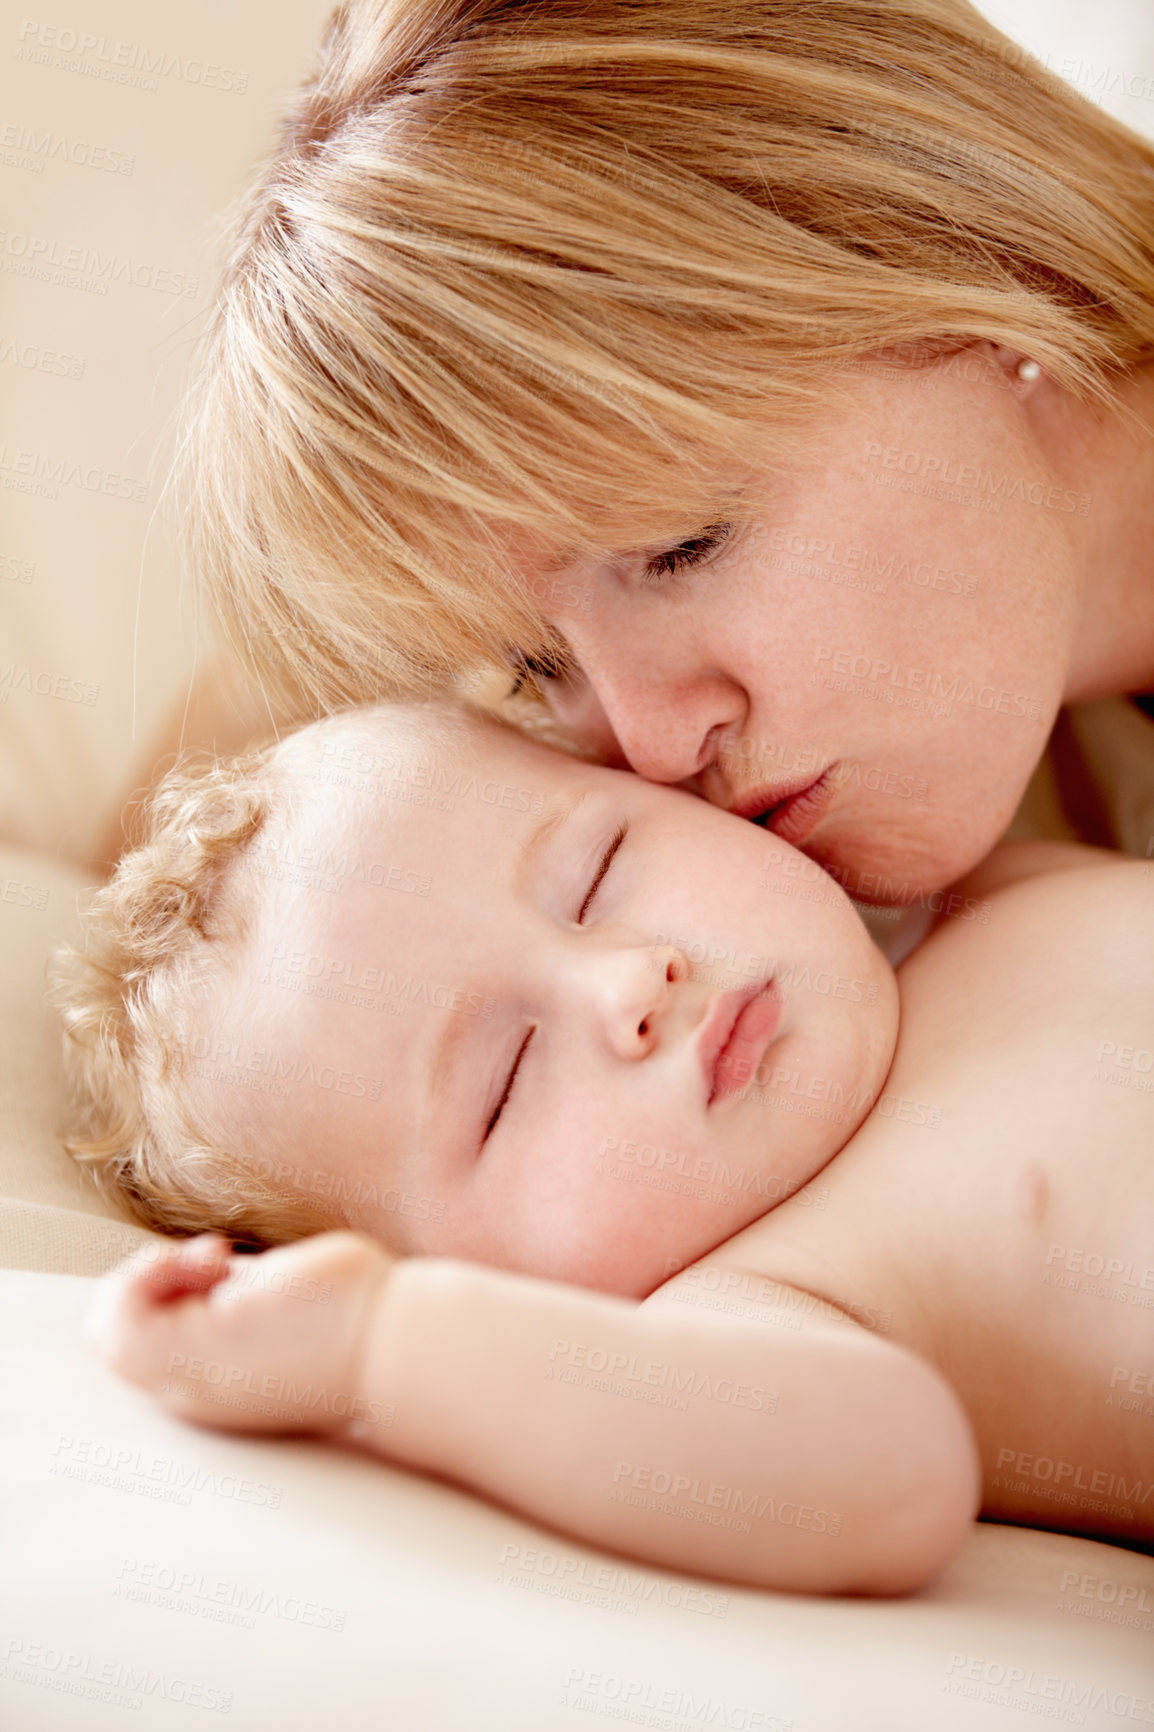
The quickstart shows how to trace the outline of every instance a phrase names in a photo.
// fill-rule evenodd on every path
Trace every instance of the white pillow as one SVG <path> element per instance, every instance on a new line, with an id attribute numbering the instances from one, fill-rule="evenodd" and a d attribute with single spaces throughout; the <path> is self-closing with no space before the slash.
<path id="1" fill-rule="evenodd" d="M 0 1271 L 0 1477 L 6 1569 L 0 1573 L 0 1725 L 15 1732 L 182 1732 L 223 1723 L 244 1732 L 586 1732 L 616 1724 L 691 1732 L 948 1732 L 1064 1723 L 1104 1732 L 1150 1723 L 1153 1692 L 1154 1560 L 1099 1543 L 1024 1529 L 978 1523 L 952 1565 L 931 1588 L 906 1600 L 833 1599 L 743 1590 L 634 1565 L 545 1531 L 453 1488 L 314 1441 L 236 1437 L 180 1423 L 95 1361 L 78 1338 L 93 1281 Z M 533 1445 L 511 1422 L 510 1455 Z"/>

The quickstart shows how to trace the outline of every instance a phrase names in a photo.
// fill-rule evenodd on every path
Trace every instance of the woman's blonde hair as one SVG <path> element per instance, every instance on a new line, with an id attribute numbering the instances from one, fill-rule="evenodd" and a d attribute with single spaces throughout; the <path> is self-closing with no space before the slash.
<path id="1" fill-rule="evenodd" d="M 149 801 L 142 844 L 123 856 L 112 879 L 95 894 L 86 912 L 85 949 L 61 945 L 54 960 L 51 996 L 63 1016 L 75 1120 L 63 1143 L 105 1193 L 154 1230 L 182 1235 L 213 1229 L 254 1245 L 281 1244 L 340 1222 L 307 1198 L 262 1182 L 258 1163 L 208 1134 L 188 1085 L 203 1065 L 204 991 L 249 930 L 249 903 L 230 870 L 289 796 L 271 765 L 275 745 L 211 764 L 184 763 L 168 773 Z"/>
<path id="2" fill-rule="evenodd" d="M 518 588 L 506 563 L 514 546 L 541 556 L 675 543 L 736 509 L 726 490 L 737 471 L 795 454 L 808 416 L 836 397 L 835 365 L 892 347 L 921 364 L 983 339 L 1022 350 L 1079 399 L 1117 408 L 1116 376 L 1154 351 L 1154 148 L 1072 90 L 960 0 L 348 0 L 333 14 L 313 73 L 291 102 L 273 155 L 230 216 L 228 259 L 184 429 L 180 476 L 192 557 L 247 661 L 325 708 L 433 686 L 463 669 L 549 651 L 547 575 Z"/>

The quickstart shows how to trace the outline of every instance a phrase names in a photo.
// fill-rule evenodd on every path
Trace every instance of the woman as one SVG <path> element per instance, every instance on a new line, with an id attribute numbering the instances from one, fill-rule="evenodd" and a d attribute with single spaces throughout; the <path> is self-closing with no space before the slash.
<path id="1" fill-rule="evenodd" d="M 262 684 L 280 673 L 297 709 L 368 699 L 504 664 L 585 747 L 768 824 L 875 903 L 898 900 L 895 874 L 933 892 L 976 864 L 1008 825 L 1062 704 L 1154 687 L 1154 148 L 1079 97 L 958 0 L 553 0 L 552 5 L 354 0 L 335 13 L 313 76 L 292 101 L 278 148 L 244 201 L 188 425 L 184 471 L 195 559 Z"/>

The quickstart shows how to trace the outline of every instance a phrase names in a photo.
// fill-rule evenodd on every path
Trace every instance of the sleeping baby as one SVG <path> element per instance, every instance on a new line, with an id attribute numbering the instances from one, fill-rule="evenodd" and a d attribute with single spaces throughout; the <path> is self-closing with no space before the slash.
<path id="1" fill-rule="evenodd" d="M 882 1594 L 912 1591 L 948 1563 L 975 1515 L 1148 1545 L 1154 1537 L 1154 893 L 1142 864 L 1066 844 L 1007 844 L 954 890 L 928 939 L 893 974 L 839 886 L 772 834 L 681 792 L 571 758 L 468 708 L 429 704 L 332 716 L 246 758 L 169 776 L 153 803 L 149 837 L 94 900 L 87 958 L 72 955 L 59 986 L 87 1119 L 68 1146 L 149 1225 L 182 1237 L 138 1255 L 103 1283 L 87 1329 L 105 1360 L 184 1419 L 228 1430 L 315 1433 L 465 1486 L 554 1529 L 651 1564 L 765 1588 Z"/>

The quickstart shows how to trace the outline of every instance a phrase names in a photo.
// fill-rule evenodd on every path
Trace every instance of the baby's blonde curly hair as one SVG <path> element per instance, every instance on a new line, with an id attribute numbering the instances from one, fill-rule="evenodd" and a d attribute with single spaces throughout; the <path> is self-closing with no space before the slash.
<path id="1" fill-rule="evenodd" d="M 213 988 L 251 929 L 252 905 L 233 870 L 271 817 L 292 801 L 291 784 L 276 771 L 274 742 L 237 757 L 205 764 L 186 761 L 169 772 L 152 795 L 144 816 L 144 842 L 123 856 L 111 880 L 96 892 L 86 912 L 85 949 L 62 944 L 53 961 L 51 996 L 62 1014 L 75 1117 L 63 1141 L 70 1154 L 93 1174 L 100 1188 L 147 1226 L 169 1234 L 190 1235 L 214 1228 L 253 1246 L 273 1246 L 344 1222 L 324 1216 L 316 1201 L 262 1183 L 256 1162 L 207 1134 L 189 1083 Z"/>

